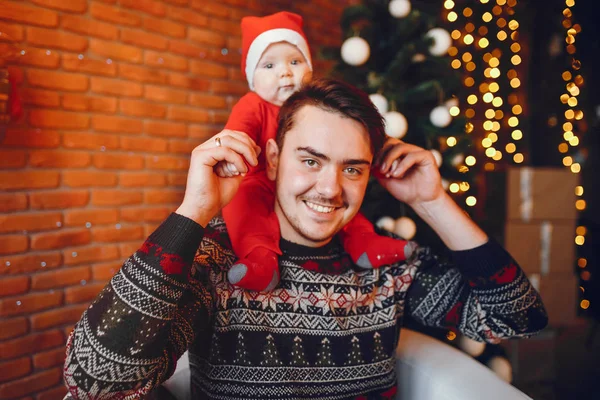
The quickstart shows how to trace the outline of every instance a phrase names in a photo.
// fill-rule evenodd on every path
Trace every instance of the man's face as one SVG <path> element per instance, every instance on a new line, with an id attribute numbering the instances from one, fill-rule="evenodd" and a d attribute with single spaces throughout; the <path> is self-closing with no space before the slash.
<path id="1" fill-rule="evenodd" d="M 254 91 L 263 99 L 275 105 L 280 106 L 295 92 L 300 89 L 303 84 L 309 81 L 312 77 L 312 72 L 304 57 L 297 47 L 286 42 L 278 42 L 270 45 L 262 55 L 255 70 L 253 79 Z"/>
<path id="2" fill-rule="evenodd" d="M 287 132 L 282 149 L 278 150 L 274 141 L 269 141 L 267 151 L 271 178 L 276 174 L 276 199 L 275 210 L 280 223 L 281 234 L 284 239 L 307 246 L 315 247 L 327 244 L 337 232 L 356 215 L 362 202 L 368 181 L 370 168 L 373 156 L 367 131 L 361 124 L 340 114 L 326 111 L 314 106 L 304 106 L 296 114 L 293 128 Z"/>

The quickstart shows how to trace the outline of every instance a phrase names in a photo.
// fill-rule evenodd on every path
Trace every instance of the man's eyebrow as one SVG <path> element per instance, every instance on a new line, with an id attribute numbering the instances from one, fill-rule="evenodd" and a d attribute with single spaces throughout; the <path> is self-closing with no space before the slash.
<path id="1" fill-rule="evenodd" d="M 330 161 L 330 158 L 324 154 L 309 146 L 307 147 L 299 147 L 295 150 L 298 152 L 302 151 L 306 152 L 319 159 L 326 161 Z M 343 165 L 371 165 L 371 162 L 365 159 L 344 159 L 342 162 Z"/>

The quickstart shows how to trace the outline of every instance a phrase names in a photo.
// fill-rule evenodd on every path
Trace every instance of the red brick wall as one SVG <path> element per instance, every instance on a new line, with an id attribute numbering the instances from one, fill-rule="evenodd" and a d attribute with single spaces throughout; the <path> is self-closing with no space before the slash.
<path id="1" fill-rule="evenodd" d="M 239 71 L 240 17 L 289 9 L 305 16 L 307 34 L 315 52 L 320 44 L 340 45 L 339 16 L 347 1 L 199 0 L 42 0 L 14 1 L 0 0 L 0 67 L 8 67 L 12 76 L 17 76 L 24 109 L 22 120 L 12 123 L 0 145 L 0 399 L 61 399 L 64 394 L 61 377 L 65 338 L 80 315 L 121 264 L 182 199 L 190 150 L 221 129 L 233 103 L 248 89 Z M 316 75 L 324 75 L 329 65 L 315 60 Z"/>

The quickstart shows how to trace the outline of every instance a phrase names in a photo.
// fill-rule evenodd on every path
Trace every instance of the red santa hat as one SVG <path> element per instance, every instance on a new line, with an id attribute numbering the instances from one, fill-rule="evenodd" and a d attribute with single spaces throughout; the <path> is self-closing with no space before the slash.
<path id="1" fill-rule="evenodd" d="M 242 55 L 241 68 L 247 79 L 250 89 L 254 91 L 253 82 L 253 78 L 256 67 L 263 53 L 271 44 L 281 42 L 287 42 L 297 47 L 304 57 L 311 71 L 312 66 L 309 47 L 306 37 L 302 29 L 303 24 L 303 20 L 300 15 L 288 12 L 279 12 L 274 14 L 263 17 L 244 17 L 241 22 L 242 38 Z"/>

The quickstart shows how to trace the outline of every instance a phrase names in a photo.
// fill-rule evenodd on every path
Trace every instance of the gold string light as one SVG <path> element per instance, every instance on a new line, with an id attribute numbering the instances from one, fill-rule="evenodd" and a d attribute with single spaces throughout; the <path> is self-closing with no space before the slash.
<path id="1" fill-rule="evenodd" d="M 562 139 L 565 141 L 559 144 L 558 149 L 563 156 L 562 162 L 564 166 L 570 169 L 572 173 L 577 174 L 581 172 L 581 165 L 568 153 L 576 151 L 580 141 L 580 136 L 583 132 L 578 127 L 585 124 L 580 124 L 584 117 L 584 112 L 578 107 L 579 103 L 578 98 L 584 79 L 580 73 L 581 63 L 576 57 L 576 37 L 581 31 L 581 26 L 573 23 L 573 13 L 571 9 L 575 4 L 575 0 L 565 0 L 562 25 L 565 30 L 565 41 L 566 51 L 571 59 L 570 68 L 562 72 L 561 77 L 562 81 L 565 86 L 565 91 L 560 97 L 560 102 L 566 106 L 564 114 L 564 122 L 562 126 Z M 584 211 L 586 207 L 586 202 L 584 198 L 584 187 L 580 185 L 575 188 L 576 199 L 575 206 L 578 211 Z M 577 265 L 581 270 L 579 275 L 582 281 L 589 281 L 591 274 L 587 269 L 587 259 L 581 256 L 577 261 Z M 581 225 L 576 228 L 575 239 L 576 246 L 583 246 L 586 240 L 587 228 Z M 580 308 L 585 309 L 589 308 L 591 302 L 587 299 L 583 298 L 580 303 Z M 585 290 L 581 291 L 585 298 Z"/>

